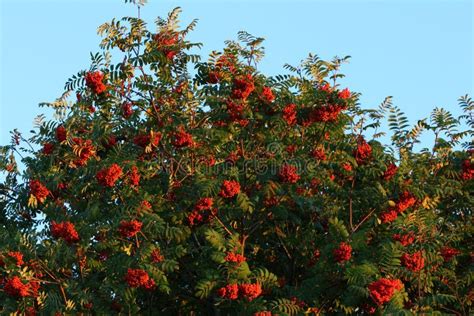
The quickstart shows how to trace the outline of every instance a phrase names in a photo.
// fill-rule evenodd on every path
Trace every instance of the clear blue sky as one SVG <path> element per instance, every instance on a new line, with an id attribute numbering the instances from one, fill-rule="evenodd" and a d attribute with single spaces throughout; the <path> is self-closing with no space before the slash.
<path id="1" fill-rule="evenodd" d="M 163 16 L 176 5 L 183 8 L 182 22 L 190 22 L 194 17 L 200 20 L 197 29 L 189 38 L 204 43 L 203 54 L 222 47 L 225 39 L 234 39 L 238 30 L 245 30 L 255 35 L 265 37 L 267 55 L 260 69 L 269 74 L 280 73 L 284 63 L 296 64 L 310 52 L 316 53 L 326 60 L 335 56 L 352 55 L 352 61 L 342 69 L 348 78 L 343 83 L 351 89 L 362 93 L 362 106 L 375 107 L 388 95 L 394 96 L 394 103 L 407 113 L 412 122 L 427 115 L 436 106 L 445 107 L 458 115 L 457 98 L 465 93 L 473 95 L 473 3 L 469 0 L 352 1 L 330 1 L 260 0 L 246 1 L 150 0 L 142 11 L 142 17 L 151 24 L 157 15 Z M 33 118 L 45 110 L 37 107 L 39 102 L 53 100 L 62 93 L 64 84 L 68 77 L 89 66 L 89 52 L 97 52 L 100 39 L 96 33 L 96 27 L 112 18 L 127 15 L 137 16 L 135 8 L 121 0 L 58 0 L 54 1 L 0 0 L 1 39 L 0 88 L 0 143 L 5 144 L 9 139 L 8 131 L 17 128 L 26 133 L 31 129 Z"/>

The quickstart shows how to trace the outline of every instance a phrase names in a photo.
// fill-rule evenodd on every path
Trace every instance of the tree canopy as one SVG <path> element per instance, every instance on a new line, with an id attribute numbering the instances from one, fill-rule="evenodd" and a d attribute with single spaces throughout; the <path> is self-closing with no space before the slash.
<path id="1" fill-rule="evenodd" d="M 347 57 L 325 61 L 311 54 L 297 66 L 285 65 L 285 74 L 269 77 L 256 68 L 264 56 L 263 39 L 244 32 L 205 61 L 189 51 L 201 46 L 186 39 L 197 23 L 179 27 L 179 7 L 164 18 L 156 18 L 156 31 L 150 31 L 143 20 L 133 17 L 117 18 L 99 27 L 98 33 L 103 37 L 99 53 L 91 54 L 91 66 L 68 79 L 64 94 L 54 102 L 41 104 L 54 109 L 55 119 L 38 116 L 33 136 L 27 139 L 15 130 L 11 144 L 0 147 L 0 172 L 4 175 L 0 187 L 0 313 L 29 314 L 149 314 L 204 315 L 391 314 L 447 313 L 465 315 L 472 313 L 472 242 L 474 101 L 467 95 L 458 100 L 464 114 L 457 118 L 445 109 L 437 108 L 427 117 L 411 127 L 405 114 L 387 97 L 377 109 L 364 109 L 359 103 L 359 94 L 339 84 Z M 434 134 L 434 147 L 414 150 L 422 131 Z M 387 119 L 391 144 L 380 142 Z"/>

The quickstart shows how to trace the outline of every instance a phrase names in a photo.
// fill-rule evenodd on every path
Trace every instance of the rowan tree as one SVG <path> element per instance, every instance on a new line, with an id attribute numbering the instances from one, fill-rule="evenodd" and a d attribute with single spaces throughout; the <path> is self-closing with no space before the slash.
<path id="1" fill-rule="evenodd" d="M 441 107 L 412 127 L 403 112 L 387 97 L 377 109 L 364 109 L 359 103 L 359 93 L 340 85 L 341 66 L 349 57 L 325 61 L 311 54 L 297 66 L 285 65 L 285 74 L 269 77 L 256 68 L 264 54 L 263 39 L 242 32 L 220 52 L 212 52 L 206 62 L 190 52 L 201 44 L 188 42 L 187 35 L 196 26 L 196 21 L 181 29 L 178 22 L 179 9 L 174 9 L 165 19 L 157 18 L 155 31 L 148 30 L 145 21 L 130 16 L 104 24 L 97 30 L 103 38 L 99 53 L 91 54 L 91 66 L 68 79 L 64 94 L 54 102 L 41 104 L 55 110 L 55 119 L 38 118 L 33 136 L 27 139 L 15 130 L 11 144 L 1 147 L 0 170 L 4 176 L 0 186 L 1 223 L 0 242 L 0 309 L 1 313 L 52 314 L 218 314 L 222 315 L 373 314 L 453 313 L 466 315 L 472 312 L 472 221 L 474 162 L 473 157 L 474 103 L 467 95 L 458 99 L 464 114 L 457 118 Z M 421 131 L 434 133 L 434 147 L 417 150 Z M 382 143 L 384 120 L 388 119 L 391 144 Z"/>

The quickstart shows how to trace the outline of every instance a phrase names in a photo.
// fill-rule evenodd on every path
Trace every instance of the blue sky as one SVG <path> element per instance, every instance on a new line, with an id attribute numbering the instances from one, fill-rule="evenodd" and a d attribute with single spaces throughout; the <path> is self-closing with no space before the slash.
<path id="1" fill-rule="evenodd" d="M 245 30 L 257 36 L 265 37 L 266 56 L 259 69 L 269 75 L 283 72 L 282 65 L 287 63 L 295 65 L 311 51 L 326 60 L 336 56 L 352 55 L 352 61 L 342 69 L 347 76 L 343 83 L 351 89 L 362 93 L 361 103 L 365 108 L 375 107 L 388 95 L 394 96 L 394 104 L 399 106 L 413 122 L 428 115 L 433 107 L 444 107 L 456 114 L 460 114 L 457 104 L 458 97 L 465 94 L 473 95 L 473 1 L 446 0 L 340 1 L 257 0 L 249 1 L 150 0 L 142 10 L 142 16 L 152 27 L 156 15 L 164 16 L 175 6 L 183 7 L 182 24 L 198 17 L 199 23 L 196 31 L 189 36 L 190 40 L 204 43 L 203 54 L 222 48 L 226 39 L 234 39 L 239 30 Z M 98 51 L 99 36 L 95 32 L 100 24 L 113 18 L 127 15 L 136 16 L 136 8 L 119 0 L 55 0 L 0 0 L 1 41 L 0 72 L 0 145 L 9 141 L 8 131 L 16 128 L 27 134 L 33 125 L 33 118 L 46 110 L 37 106 L 39 102 L 52 101 L 63 92 L 64 82 L 74 73 L 89 66 L 89 53 Z"/>

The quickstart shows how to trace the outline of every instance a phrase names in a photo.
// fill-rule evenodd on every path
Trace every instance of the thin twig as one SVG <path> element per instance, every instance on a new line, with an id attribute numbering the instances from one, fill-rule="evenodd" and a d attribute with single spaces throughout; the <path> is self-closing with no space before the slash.
<path id="1" fill-rule="evenodd" d="M 226 226 L 219 218 L 218 216 L 215 216 L 215 218 L 224 229 L 228 234 L 232 236 L 233 234 Z"/>
<path id="2" fill-rule="evenodd" d="M 376 208 L 373 208 L 357 225 L 352 229 L 352 233 L 353 233 L 366 221 L 367 221 L 370 216 L 374 213 L 375 209 Z"/>
<path id="3" fill-rule="evenodd" d="M 352 181 L 352 183 L 349 195 L 349 216 L 350 226 L 351 230 L 354 230 L 353 225 L 353 192 L 355 184 L 355 176 L 354 174 Z"/>

